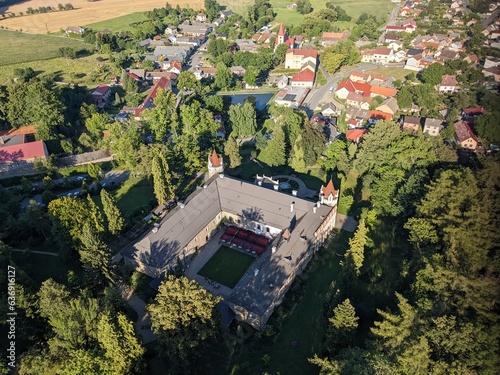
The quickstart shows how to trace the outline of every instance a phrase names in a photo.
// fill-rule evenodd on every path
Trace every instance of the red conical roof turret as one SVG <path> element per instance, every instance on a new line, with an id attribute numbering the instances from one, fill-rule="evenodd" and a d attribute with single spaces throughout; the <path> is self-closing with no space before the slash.
<path id="1" fill-rule="evenodd" d="M 283 36 L 285 35 L 284 30 L 282 23 L 280 23 L 280 27 L 279 29 L 278 36 Z"/>

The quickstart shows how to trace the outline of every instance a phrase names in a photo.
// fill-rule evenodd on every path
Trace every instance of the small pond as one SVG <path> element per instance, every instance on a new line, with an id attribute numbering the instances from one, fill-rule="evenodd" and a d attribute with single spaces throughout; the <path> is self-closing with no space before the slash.
<path id="1" fill-rule="evenodd" d="M 231 104 L 235 105 L 239 104 L 243 105 L 246 99 L 251 96 L 255 98 L 256 104 L 256 108 L 259 110 L 263 110 L 266 106 L 269 101 L 269 100 L 275 95 L 271 93 L 263 94 L 259 94 L 255 93 L 257 94 L 241 94 L 223 95 L 225 96 L 229 96 L 231 99 Z"/>
<path id="2" fill-rule="evenodd" d="M 279 188 L 282 190 L 290 189 L 291 187 L 290 183 L 286 182 L 282 182 L 279 184 Z"/>

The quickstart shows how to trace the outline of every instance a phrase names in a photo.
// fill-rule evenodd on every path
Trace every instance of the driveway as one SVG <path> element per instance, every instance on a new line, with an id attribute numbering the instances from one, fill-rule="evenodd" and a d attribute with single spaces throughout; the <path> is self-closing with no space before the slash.
<path id="1" fill-rule="evenodd" d="M 318 192 L 308 188 L 306 184 L 300 179 L 296 177 L 293 177 L 289 175 L 277 175 L 272 177 L 274 178 L 272 179 L 286 178 L 295 181 L 299 186 L 297 190 L 297 196 L 300 198 L 313 198 Z"/>

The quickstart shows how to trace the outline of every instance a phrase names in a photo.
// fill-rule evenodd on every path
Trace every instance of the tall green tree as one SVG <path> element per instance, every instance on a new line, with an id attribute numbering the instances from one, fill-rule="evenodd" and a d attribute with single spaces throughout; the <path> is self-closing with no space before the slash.
<path id="1" fill-rule="evenodd" d="M 223 62 L 217 64 L 217 71 L 215 74 L 214 85 L 218 88 L 223 90 L 227 90 L 231 87 L 232 81 L 232 75 L 230 70 Z"/>
<path id="2" fill-rule="evenodd" d="M 104 351 L 105 363 L 106 373 L 112 375 L 130 374 L 139 373 L 141 366 L 141 362 L 145 352 L 134 331 L 134 326 L 125 315 L 118 313 L 116 317 L 112 318 L 109 314 L 105 314 L 99 319 L 97 338 Z"/>
<path id="3" fill-rule="evenodd" d="M 365 256 L 364 255 L 365 247 L 368 240 L 368 236 L 367 229 L 363 218 L 359 223 L 358 227 L 354 235 L 354 237 L 349 240 L 349 248 L 346 253 L 346 257 L 347 261 L 354 269 L 357 275 L 360 275 L 360 270 L 363 264 Z"/>
<path id="4" fill-rule="evenodd" d="M 276 126 L 272 134 L 272 138 L 268 141 L 266 147 L 261 151 L 259 155 L 259 159 L 263 162 L 272 167 L 277 166 L 281 166 L 286 164 L 286 149 L 285 136 L 284 132 L 280 126 Z"/>
<path id="5" fill-rule="evenodd" d="M 96 271 L 109 281 L 113 281 L 113 274 L 111 262 L 112 255 L 110 249 L 102 239 L 100 233 L 96 231 L 93 227 L 88 224 L 85 224 L 82 229 L 82 233 L 80 237 L 81 245 L 79 252 L 81 261 L 85 267 L 91 271 Z"/>
<path id="6" fill-rule="evenodd" d="M 191 357 L 196 354 L 196 350 L 208 339 L 217 335 L 219 328 L 218 318 L 215 307 L 221 299 L 214 296 L 209 292 L 201 287 L 198 283 L 185 277 L 177 278 L 171 275 L 160 284 L 157 295 L 153 303 L 148 306 L 151 317 L 152 330 L 158 335 L 162 345 L 170 356 L 178 358 L 182 366 L 188 365 Z"/>
<path id="7" fill-rule="evenodd" d="M 357 328 L 359 319 L 356 315 L 356 311 L 348 298 L 334 308 L 333 315 L 329 320 L 329 324 L 327 334 L 327 346 L 332 349 L 337 348 L 348 347 L 352 345 Z"/>
<path id="8" fill-rule="evenodd" d="M 231 105 L 229 109 L 229 116 L 232 127 L 232 131 L 235 135 L 240 136 L 247 136 L 255 134 L 257 126 L 255 106 L 250 102 L 246 102 L 242 107 L 241 104 L 235 105 Z"/>
<path id="9" fill-rule="evenodd" d="M 230 162 L 230 168 L 236 168 L 241 165 L 242 158 L 239 152 L 239 147 L 237 143 L 235 138 L 231 135 L 230 135 L 225 145 L 225 153 L 228 157 Z"/>
<path id="10" fill-rule="evenodd" d="M 145 117 L 147 118 L 149 125 L 158 141 L 165 139 L 169 131 L 176 136 L 177 135 L 178 121 L 178 117 L 176 109 L 176 105 L 177 99 L 174 93 L 170 89 L 164 90 L 160 89 L 154 100 L 155 107 L 147 110 Z"/>
<path id="11" fill-rule="evenodd" d="M 111 234 L 116 235 L 122 231 L 123 227 L 125 222 L 121 213 L 118 207 L 115 199 L 109 192 L 104 189 L 102 189 L 100 193 L 101 201 L 103 206 L 103 210 L 106 217 L 108 229 Z"/>

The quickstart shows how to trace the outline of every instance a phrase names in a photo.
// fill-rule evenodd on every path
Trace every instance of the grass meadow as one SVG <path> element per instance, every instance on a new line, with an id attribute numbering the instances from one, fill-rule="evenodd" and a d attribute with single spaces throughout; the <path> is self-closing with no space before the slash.
<path id="1" fill-rule="evenodd" d="M 94 30 L 100 31 L 104 29 L 108 29 L 114 32 L 119 32 L 123 30 L 129 31 L 133 30 L 132 23 L 139 22 L 147 20 L 147 18 L 143 12 L 138 12 L 111 19 L 89 24 L 85 25 L 85 27 L 90 28 Z"/>
<path id="2" fill-rule="evenodd" d="M 28 34 L 16 31 L 0 30 L 0 43 L 3 52 L 0 55 L 0 66 L 36 61 L 52 59 L 58 56 L 59 49 L 63 47 L 70 47 L 77 51 L 91 46 L 77 39 L 59 36 Z"/>

